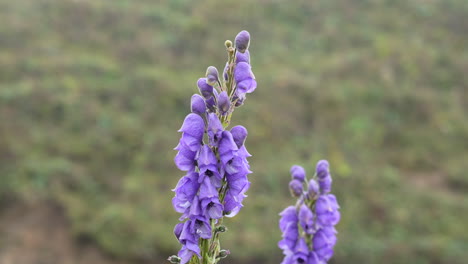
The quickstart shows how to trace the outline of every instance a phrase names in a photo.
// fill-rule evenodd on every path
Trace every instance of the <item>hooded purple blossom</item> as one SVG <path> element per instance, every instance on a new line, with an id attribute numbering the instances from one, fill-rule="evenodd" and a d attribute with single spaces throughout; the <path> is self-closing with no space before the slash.
<path id="1" fill-rule="evenodd" d="M 199 188 L 198 177 L 198 173 L 194 172 L 187 173 L 187 175 L 180 179 L 177 185 L 173 190 L 175 192 L 175 196 L 172 200 L 173 206 L 176 211 L 185 215 L 190 208 L 192 204 L 193 200 L 197 193 Z"/>
<path id="2" fill-rule="evenodd" d="M 201 95 L 206 99 L 212 97 L 214 89 L 213 90 L 213 86 L 209 85 L 207 82 L 207 78 L 201 78 L 197 81 L 197 85 L 199 89 Z"/>
<path id="3" fill-rule="evenodd" d="M 242 53 L 243 53 L 248 49 L 250 42 L 250 35 L 248 31 L 242 30 L 244 31 L 239 32 L 235 39 L 235 46 L 238 51 Z"/>
<path id="4" fill-rule="evenodd" d="M 192 113 L 197 113 L 195 114 L 201 115 L 205 114 L 206 110 L 206 106 L 205 101 L 202 96 L 198 95 L 199 94 L 194 94 L 191 98 L 191 109 Z"/>
<path id="5" fill-rule="evenodd" d="M 226 115 L 229 111 L 230 106 L 230 102 L 229 97 L 226 91 L 224 91 L 220 93 L 218 97 L 218 109 L 221 115 Z"/>
<path id="6" fill-rule="evenodd" d="M 292 196 L 295 197 L 300 197 L 302 195 L 303 191 L 303 187 L 302 183 L 298 180 L 297 179 L 293 179 L 289 184 L 289 188 Z"/>
<path id="7" fill-rule="evenodd" d="M 249 64 L 245 62 L 241 62 L 236 64 L 236 66 L 234 70 L 234 76 L 236 83 L 237 87 L 237 91 L 239 95 L 241 94 L 250 93 L 254 91 L 256 89 L 257 85 L 254 74 L 252 72 L 250 64 Z"/>
<path id="8" fill-rule="evenodd" d="M 322 195 L 316 200 L 316 205 L 317 224 L 322 227 L 327 226 L 331 226 L 335 225 L 339 222 L 340 218 L 339 206 L 334 195 L 330 194 L 326 195 Z"/>
<path id="9" fill-rule="evenodd" d="M 221 187 L 221 180 L 222 178 L 218 171 L 217 164 L 217 159 L 215 155 L 211 149 L 208 145 L 204 145 L 201 149 L 199 153 L 198 160 L 198 165 L 200 173 L 198 180 L 199 184 L 200 183 L 204 182 L 205 178 L 208 178 L 210 183 L 215 188 Z"/>
<path id="10" fill-rule="evenodd" d="M 223 165 L 224 165 L 233 158 L 236 153 L 238 149 L 238 148 L 233 138 L 231 133 L 228 131 L 223 131 L 221 140 L 220 140 L 218 149 L 219 155 Z"/>
<path id="11" fill-rule="evenodd" d="M 208 127 L 207 132 L 209 140 L 210 146 L 214 147 L 218 147 L 219 141 L 221 140 L 223 131 L 224 131 L 223 127 L 219 119 L 216 114 L 212 113 L 208 114 Z"/>
<path id="12" fill-rule="evenodd" d="M 191 151 L 196 151 L 200 148 L 202 141 L 203 136 L 205 127 L 204 121 L 202 117 L 194 113 L 190 113 L 185 119 L 182 126 L 178 131 L 183 133 L 181 140 Z"/>
<path id="13" fill-rule="evenodd" d="M 304 168 L 298 165 L 295 165 L 291 167 L 290 172 L 293 179 L 296 179 L 302 182 L 304 181 L 306 174 Z"/>
<path id="14" fill-rule="evenodd" d="M 207 68 L 206 75 L 206 81 L 210 86 L 214 86 L 218 81 L 218 71 L 214 66 L 210 66 Z"/>

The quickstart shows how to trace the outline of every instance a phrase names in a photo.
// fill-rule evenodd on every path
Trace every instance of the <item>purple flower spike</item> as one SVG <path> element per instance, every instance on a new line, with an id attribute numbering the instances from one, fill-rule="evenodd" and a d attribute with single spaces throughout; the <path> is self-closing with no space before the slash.
<path id="1" fill-rule="evenodd" d="M 306 173 L 305 172 L 304 168 L 298 165 L 295 165 L 291 167 L 290 172 L 293 179 L 296 179 L 302 182 L 305 180 Z"/>
<path id="2" fill-rule="evenodd" d="M 212 86 L 207 83 L 207 78 L 201 78 L 197 81 L 197 85 L 201 94 L 205 99 L 208 99 L 213 96 L 212 95 L 214 90 Z"/>
<path id="3" fill-rule="evenodd" d="M 308 191 L 298 195 L 298 200 L 295 207 L 291 206 L 282 211 L 279 226 L 283 234 L 282 239 L 278 245 L 283 251 L 284 257 L 282 264 L 295 264 L 299 263 L 316 264 L 326 264 L 333 255 L 333 249 L 337 241 L 335 225 L 339 222 L 340 218 L 339 206 L 335 196 L 327 193 L 331 191 L 331 177 L 329 173 L 329 166 L 327 161 L 323 160 L 317 164 L 317 171 L 316 175 L 318 179 L 311 179 L 308 183 Z M 301 167 L 296 165 L 291 168 L 292 179 L 290 186 L 293 192 L 299 193 L 299 186 L 302 186 L 305 179 L 305 170 Z M 304 241 L 311 241 L 310 246 Z M 296 186 L 297 190 L 293 191 Z"/>
<path id="4" fill-rule="evenodd" d="M 200 94 L 193 95 L 190 102 L 191 112 L 185 119 L 179 130 L 182 134 L 179 143 L 175 148 L 177 152 L 174 161 L 177 167 L 186 173 L 173 190 L 175 194 L 172 203 L 176 212 L 180 213 L 180 223 L 175 226 L 174 233 L 182 247 L 177 255 L 170 256 L 168 260 L 172 263 L 205 262 L 215 262 L 229 255 L 229 250 L 221 250 L 220 246 L 219 237 L 213 235 L 227 230 L 225 226 L 221 225 L 223 217 L 234 217 L 243 207 L 242 201 L 247 197 L 246 193 L 250 186 L 248 174 L 252 173 L 247 158 L 251 156 L 244 145 L 247 135 L 247 130 L 241 126 L 237 126 L 227 131 L 233 111 L 245 102 L 246 93 L 252 92 L 256 87 L 255 77 L 250 66 L 250 54 L 248 50 L 250 39 L 248 31 L 242 31 L 237 36 L 234 43 L 228 39 L 225 43 L 228 58 L 222 77 L 215 67 L 211 66 L 207 68 L 205 78 L 197 79 L 197 84 Z M 210 246 L 204 246 L 200 248 L 201 239 L 211 239 Z M 288 238 L 288 244 L 291 249 L 297 244 L 297 238 L 293 241 Z"/>
<path id="5" fill-rule="evenodd" d="M 246 128 L 240 125 L 236 126 L 234 126 L 230 131 L 232 135 L 233 139 L 239 149 L 240 148 L 244 145 L 244 143 L 248 134 L 248 132 Z"/>
<path id="6" fill-rule="evenodd" d="M 228 113 L 230 106 L 230 102 L 229 97 L 226 91 L 224 91 L 220 93 L 218 97 L 218 108 L 221 114 L 221 115 L 225 115 Z"/>
<path id="7" fill-rule="evenodd" d="M 206 110 L 205 99 L 204 101 L 203 97 L 197 94 L 194 94 L 191 98 L 191 109 L 192 113 L 197 113 L 195 114 L 201 115 L 205 114 Z"/>
<path id="8" fill-rule="evenodd" d="M 188 115 L 187 115 L 184 121 L 182 126 L 179 130 L 179 132 L 183 132 L 185 136 L 186 135 L 189 135 L 200 141 L 203 137 L 204 129 L 205 128 L 205 124 L 203 120 L 199 115 L 192 113 Z"/>
<path id="9" fill-rule="evenodd" d="M 250 42 L 250 33 L 244 30 L 239 33 L 238 34 L 235 39 L 235 46 L 238 51 L 242 53 L 243 53 L 248 49 Z"/>
<path id="10" fill-rule="evenodd" d="M 297 179 L 293 179 L 289 184 L 289 188 L 292 196 L 295 197 L 300 197 L 302 195 L 303 191 L 303 187 L 302 183 L 298 180 Z"/>

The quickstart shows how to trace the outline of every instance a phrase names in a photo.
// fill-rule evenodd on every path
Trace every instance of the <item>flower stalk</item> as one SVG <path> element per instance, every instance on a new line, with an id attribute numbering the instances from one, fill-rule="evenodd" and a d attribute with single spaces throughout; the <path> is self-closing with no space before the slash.
<path id="1" fill-rule="evenodd" d="M 191 101 L 191 113 L 186 117 L 180 131 L 182 136 L 177 147 L 178 152 L 174 160 L 180 170 L 187 172 L 185 176 L 181 178 L 174 189 L 175 195 L 172 202 L 174 209 L 183 215 L 179 218 L 181 222 L 174 227 L 174 234 L 183 246 L 176 256 L 171 256 L 168 260 L 173 263 L 208 264 L 214 264 L 229 255 L 231 251 L 220 248 L 220 234 L 227 230 L 223 223 L 223 217 L 234 217 L 243 206 L 242 202 L 250 185 L 247 175 L 251 173 L 247 158 L 251 156 L 244 145 L 247 134 L 247 130 L 242 126 L 236 126 L 228 129 L 234 109 L 244 103 L 247 94 L 253 92 L 257 85 L 250 64 L 246 62 L 246 57 L 250 62 L 250 56 L 247 49 L 250 41 L 250 34 L 246 31 L 242 31 L 236 36 L 235 47 L 230 40 L 225 42 L 228 54 L 228 59 L 221 79 L 216 68 L 212 66 L 208 67 L 205 78 L 201 78 L 196 82 L 201 95 L 193 95 Z"/>

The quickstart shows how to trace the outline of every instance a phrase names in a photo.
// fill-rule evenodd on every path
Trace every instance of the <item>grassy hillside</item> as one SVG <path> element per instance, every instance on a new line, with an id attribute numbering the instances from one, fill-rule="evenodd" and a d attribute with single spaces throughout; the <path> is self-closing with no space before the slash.
<path id="1" fill-rule="evenodd" d="M 237 264 L 255 260 L 259 263 L 279 263 L 282 255 L 275 242 L 281 238 L 277 226 L 279 212 L 293 201 L 285 187 L 289 179 L 289 167 L 298 162 L 311 172 L 317 159 L 329 158 L 334 179 L 334 189 L 342 207 L 342 221 L 337 227 L 340 232 L 333 263 L 464 263 L 468 256 L 468 235 L 465 224 L 468 217 L 468 74 L 468 2 L 464 0 L 423 0 L 285 1 L 205 1 L 55 0 L 15 1 L 0 0 L 0 197 L 26 200 L 41 199 L 57 203 L 65 210 L 75 234 L 92 240 L 104 250 L 117 257 L 154 259 L 158 263 L 179 248 L 171 232 L 179 217 L 171 207 L 171 191 L 182 174 L 172 163 L 179 136 L 176 132 L 189 110 L 190 96 L 197 91 L 195 83 L 210 64 L 222 69 L 226 58 L 223 43 L 242 29 L 250 30 L 252 63 L 259 87 L 234 114 L 233 125 L 242 124 L 250 130 L 247 145 L 252 155 L 252 185 L 243 210 L 236 218 L 226 221 L 230 231 L 223 240 Z"/>

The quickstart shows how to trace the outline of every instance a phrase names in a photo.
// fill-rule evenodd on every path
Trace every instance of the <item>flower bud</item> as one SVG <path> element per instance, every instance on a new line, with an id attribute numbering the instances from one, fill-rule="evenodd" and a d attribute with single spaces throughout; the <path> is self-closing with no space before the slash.
<path id="1" fill-rule="evenodd" d="M 319 194 L 319 184 L 313 179 L 312 178 L 309 182 L 308 189 L 308 194 L 310 198 L 311 199 L 313 200 L 317 198 Z"/>
<path id="2" fill-rule="evenodd" d="M 329 175 L 329 164 L 327 160 L 321 160 L 317 163 L 316 167 L 316 171 L 317 177 L 320 179 L 322 179 L 328 176 L 326 175 Z"/>
<path id="3" fill-rule="evenodd" d="M 239 33 L 238 34 L 235 39 L 235 46 L 237 50 L 238 51 L 242 53 L 243 53 L 248 49 L 250 41 L 250 33 L 244 30 Z"/>
<path id="4" fill-rule="evenodd" d="M 300 181 L 301 182 L 303 182 L 305 178 L 306 173 L 305 172 L 304 168 L 298 165 L 295 165 L 291 167 L 290 172 L 293 179 L 296 179 Z"/>
<path id="5" fill-rule="evenodd" d="M 180 263 L 181 259 L 181 258 L 175 255 L 171 255 L 173 256 L 170 256 L 167 260 L 172 263 L 176 264 Z"/>
<path id="6" fill-rule="evenodd" d="M 232 41 L 228 40 L 226 40 L 225 43 L 226 48 L 228 48 L 232 47 L 232 43 L 233 45 Z"/>
<path id="7" fill-rule="evenodd" d="M 228 95 L 226 91 L 224 91 L 220 93 L 218 97 L 218 108 L 221 114 L 221 115 L 225 115 L 229 111 L 230 105 L 230 101 Z"/>
<path id="8" fill-rule="evenodd" d="M 194 94 L 191 98 L 191 112 L 201 115 L 205 114 L 206 110 L 205 99 L 204 101 L 203 97 L 197 94 Z"/>
<path id="9" fill-rule="evenodd" d="M 207 78 L 201 78 L 197 81 L 197 85 L 202 96 L 206 99 L 212 97 L 213 91 L 214 91 L 212 86 L 207 83 Z"/>
<path id="10" fill-rule="evenodd" d="M 230 253 L 230 251 L 228 250 L 224 250 L 224 249 L 220 251 L 217 257 L 218 258 L 222 259 L 227 257 Z"/>
<path id="11" fill-rule="evenodd" d="M 210 66 L 207 68 L 206 75 L 206 81 L 210 86 L 214 86 L 218 81 L 218 71 L 214 66 Z"/>
<path id="12" fill-rule="evenodd" d="M 303 189 L 302 183 L 298 180 L 297 179 L 293 179 L 289 184 L 289 188 L 292 196 L 295 197 L 300 197 L 302 195 Z"/>
<path id="13" fill-rule="evenodd" d="M 242 147 L 248 134 L 248 132 L 246 128 L 240 125 L 236 126 L 234 126 L 230 131 L 236 144 L 238 148 L 240 148 Z"/>

